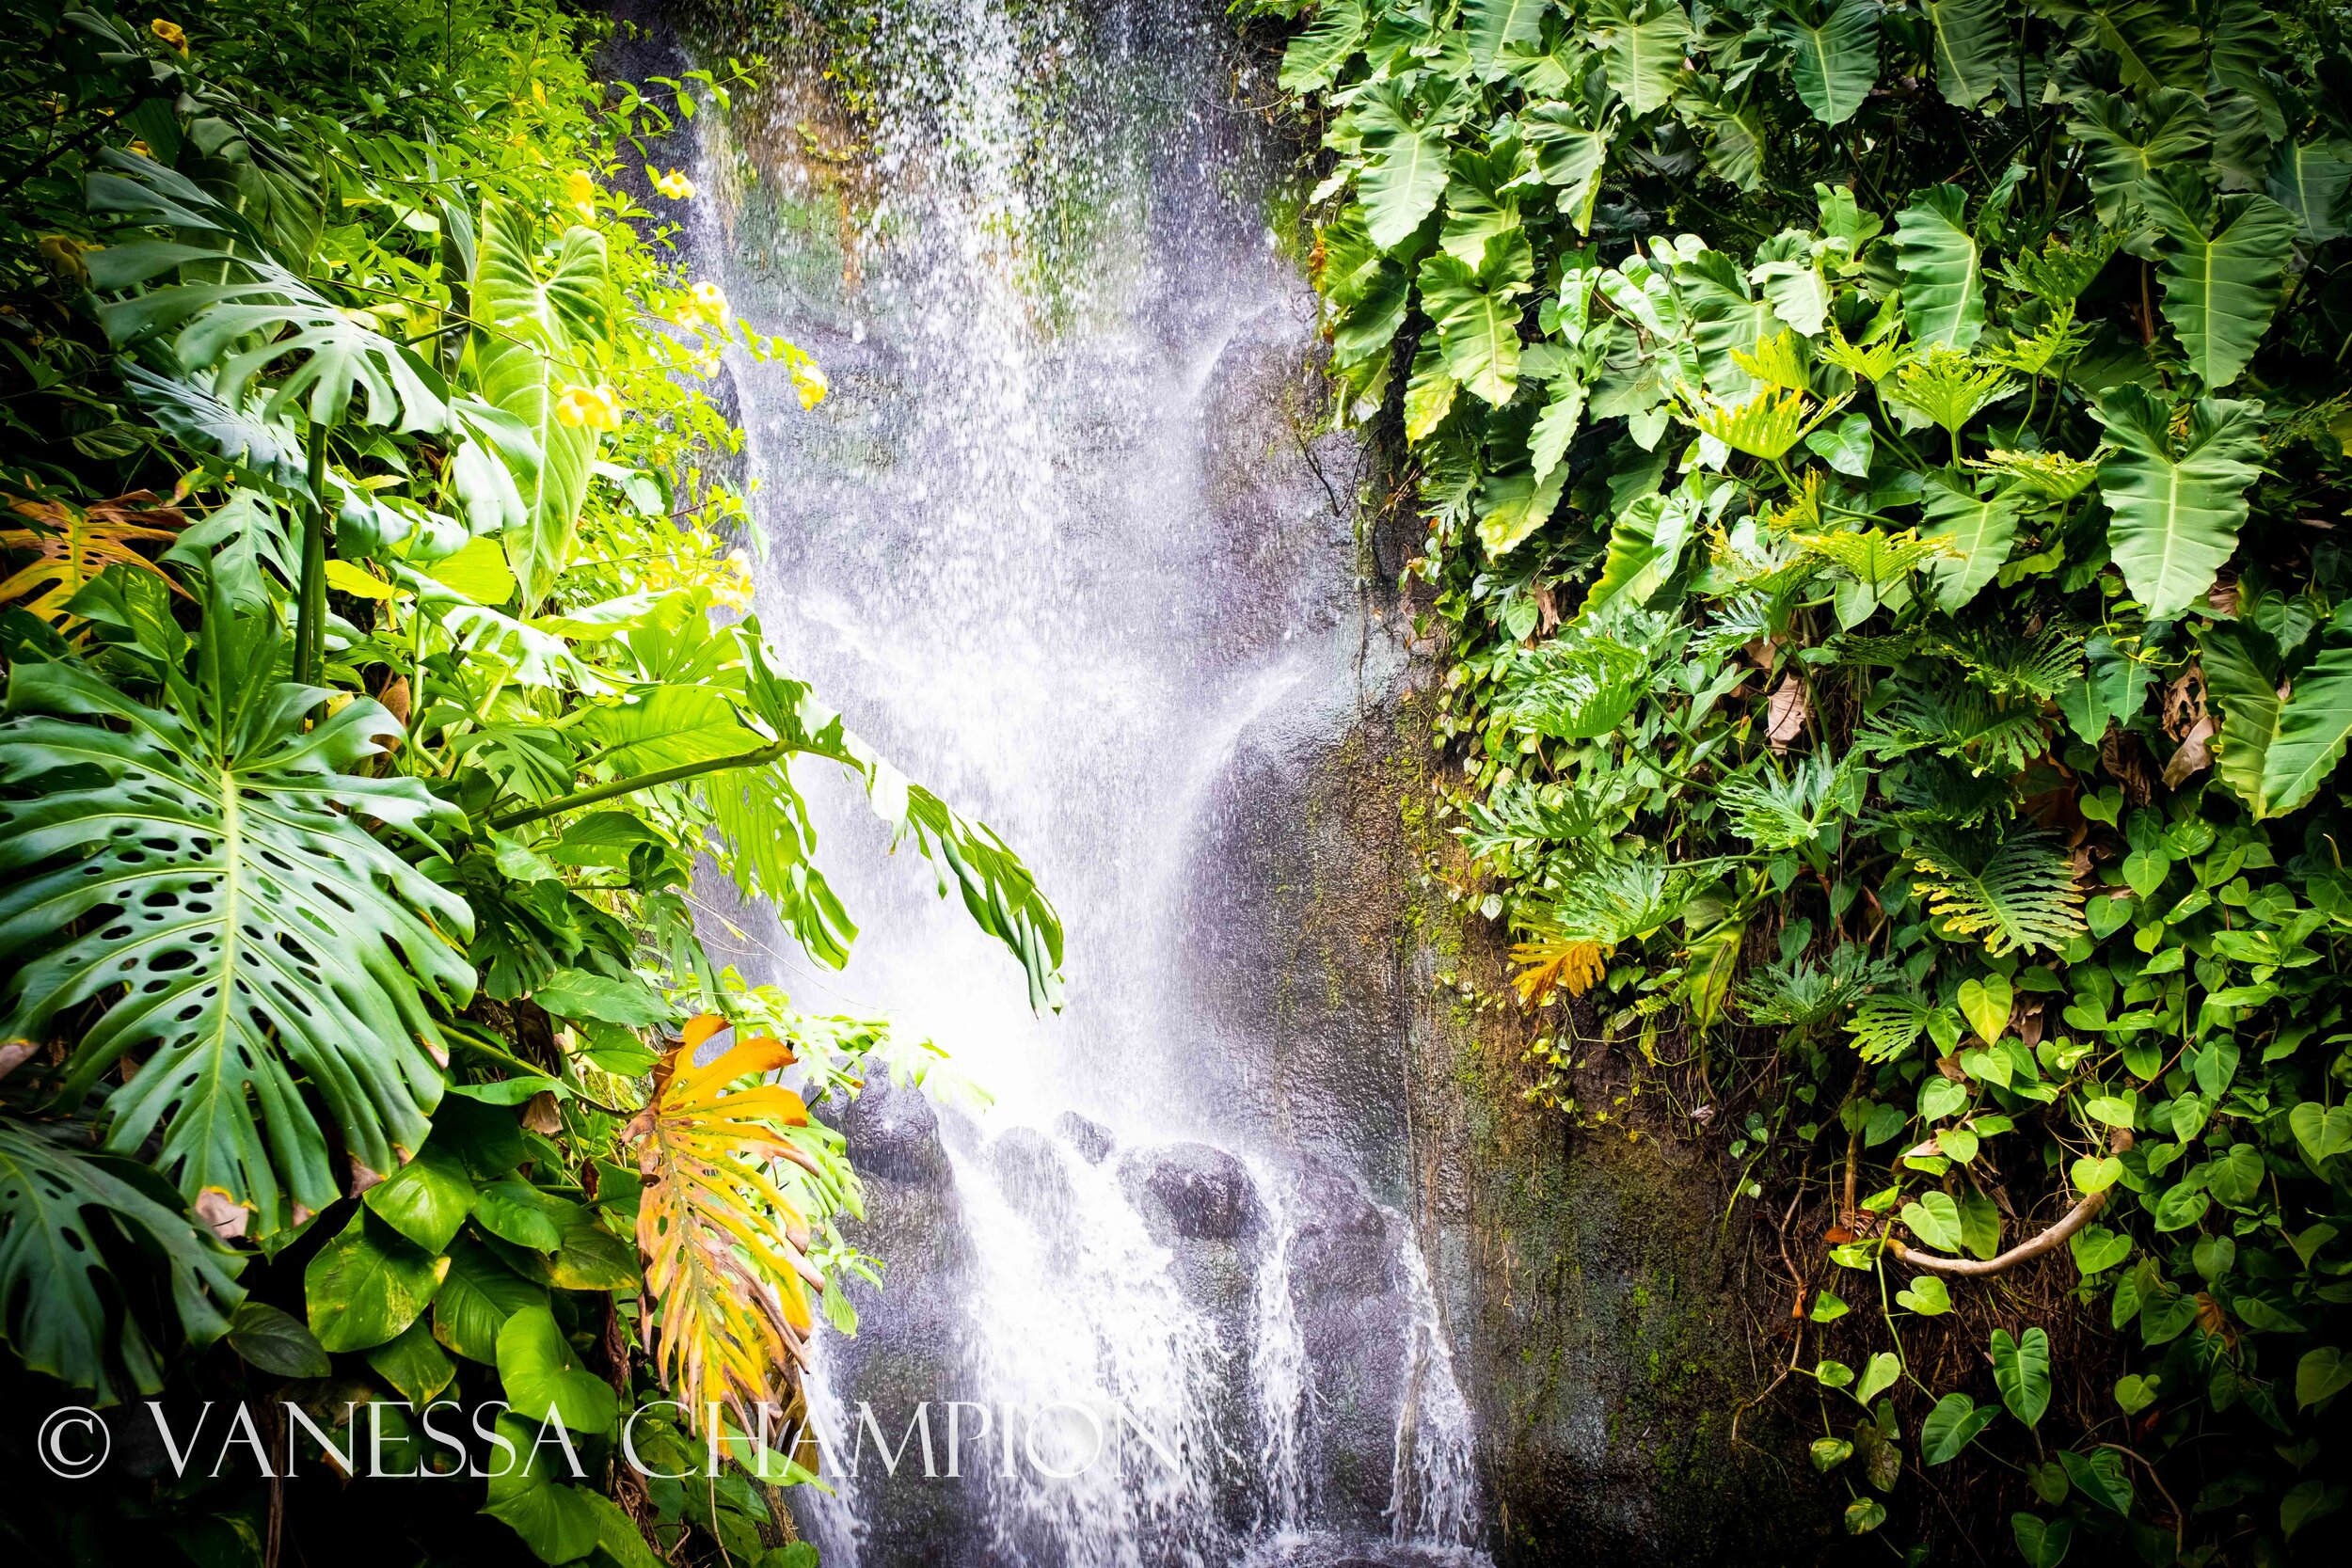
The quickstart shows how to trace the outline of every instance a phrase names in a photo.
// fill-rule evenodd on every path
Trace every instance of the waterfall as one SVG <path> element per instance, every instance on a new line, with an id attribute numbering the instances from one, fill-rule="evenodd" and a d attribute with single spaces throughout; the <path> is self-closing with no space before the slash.
<path id="1" fill-rule="evenodd" d="M 871 1087 L 840 1119 L 869 1182 L 870 1221 L 850 1237 L 886 1264 L 882 1288 L 852 1287 L 860 1334 L 825 1337 L 809 1402 L 832 1449 L 858 1465 L 802 1507 L 828 1568 L 952 1562 L 1030 1568 L 1475 1561 L 1483 1514 L 1467 1410 L 1415 1230 L 1397 1138 L 1325 1112 L 1313 1084 L 1285 1081 L 1286 1023 L 1218 954 L 1274 889 L 1235 845 L 1255 769 L 1319 755 L 1357 719 L 1368 637 L 1346 496 L 1353 449 L 1316 434 L 1315 306 L 1273 215 L 1296 154 L 1250 105 L 1273 96 L 1271 59 L 1243 51 L 1216 0 L 891 0 L 844 64 L 742 14 L 703 47 L 783 58 L 769 83 L 700 123 L 694 254 L 755 330 L 784 335 L 818 357 L 834 390 L 804 412 L 779 366 L 734 362 L 759 544 L 757 612 L 789 665 L 900 766 L 1014 844 L 1066 917 L 1069 1004 L 1060 1017 L 1032 1017 L 1019 974 L 904 855 L 890 859 L 853 796 L 809 771 L 829 874 L 865 931 L 844 974 L 817 970 L 758 912 L 704 886 L 711 946 L 815 1011 L 885 1010 L 902 1040 L 932 1039 L 993 1099 L 984 1109 L 936 1109 L 909 1090 Z M 885 1466 L 861 1439 L 868 1418 L 897 1444 L 922 1406 L 920 1457 Z M 1351 1084 L 1393 1080 L 1393 1058 L 1348 1068 Z"/>

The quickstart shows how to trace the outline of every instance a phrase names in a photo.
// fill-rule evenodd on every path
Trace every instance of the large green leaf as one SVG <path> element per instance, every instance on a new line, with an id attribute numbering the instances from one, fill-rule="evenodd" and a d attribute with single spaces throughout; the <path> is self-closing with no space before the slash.
<path id="1" fill-rule="evenodd" d="M 2206 677 L 2208 695 L 2221 709 L 2221 724 L 2214 755 L 2215 774 L 2260 817 L 2265 815 L 2263 781 L 2266 758 L 2279 733 L 2281 706 L 2277 650 L 2270 637 L 2245 622 L 2217 622 L 2205 626 L 2200 636 L 2201 662 Z"/>
<path id="2" fill-rule="evenodd" d="M 2190 368 L 2211 391 L 2233 383 L 2254 354 L 2280 303 L 2285 265 L 2291 256 L 2297 225 L 2294 215 L 2266 196 L 2226 195 L 2215 199 L 2194 170 L 2170 170 L 2142 187 L 2141 200 L 2163 232 L 2160 246 L 2165 316 L 2183 346 Z"/>
<path id="3" fill-rule="evenodd" d="M 505 535 L 526 616 L 535 609 L 566 562 L 590 474 L 597 434 L 587 426 L 565 426 L 557 416 L 564 387 L 593 380 L 594 353 L 608 329 L 610 290 L 604 239 L 596 230 L 577 226 L 566 231 L 554 257 L 544 255 L 536 222 L 509 202 L 485 203 L 478 268 L 473 286 L 474 314 L 483 326 L 472 337 L 475 373 L 485 401 L 517 420 L 530 445 L 514 442 L 500 450 L 513 471 L 527 520 Z"/>
<path id="4" fill-rule="evenodd" d="M 2083 898 L 2070 856 L 2047 833 L 2013 832 L 2002 836 L 1947 834 L 1921 838 L 1912 851 L 1917 888 L 1929 897 L 1931 913 L 1956 936 L 1980 935 L 1994 957 L 2013 951 L 2061 950 L 2083 927 L 2080 906 Z"/>
<path id="5" fill-rule="evenodd" d="M 1394 249 L 1409 238 L 1432 212 L 1449 182 L 1449 154 L 1442 135 L 1422 130 L 1390 136 L 1359 174 L 1359 189 L 1367 212 L 1367 226 L 1374 242 L 1384 249 Z"/>
<path id="6" fill-rule="evenodd" d="M 2124 385 L 2106 393 L 2095 410 L 2115 451 L 2101 465 L 2101 490 L 2111 511 L 2109 546 L 2129 587 L 2153 619 L 2174 619 L 2203 597 L 2233 551 L 2248 511 L 2246 493 L 2264 451 L 2259 437 L 2260 404 L 2228 400 L 2200 399 L 2189 408 L 2184 438 L 2172 439 L 2170 411 L 2141 388 Z"/>
<path id="7" fill-rule="evenodd" d="M 1861 108 L 1877 78 L 1881 6 L 1878 0 L 1841 0 L 1815 24 L 1803 24 L 1790 14 L 1774 20 L 1773 32 L 1791 52 L 1794 89 L 1817 120 L 1833 126 L 1844 123 Z"/>
<path id="8" fill-rule="evenodd" d="M 2203 99 L 2195 93 L 2168 89 L 2132 98 L 2094 91 L 2081 96 L 2066 129 L 2084 149 L 2087 176 L 2102 223 L 2117 224 L 2155 173 L 2200 158 L 2212 139 L 2212 127 Z"/>
<path id="9" fill-rule="evenodd" d="M 1672 0 L 1641 0 L 1639 7 L 1629 7 L 1620 0 L 1600 0 L 1587 22 L 1603 54 L 1609 85 L 1638 118 L 1664 106 L 1682 85 L 1684 61 L 1692 35 L 1688 17 Z"/>
<path id="10" fill-rule="evenodd" d="M 257 1212 L 256 1236 L 273 1234 L 294 1218 L 334 1202 L 342 1184 L 304 1089 L 324 1108 L 355 1168 L 385 1174 L 423 1143 L 441 1087 L 439 1032 L 425 1003 L 464 1006 L 474 975 L 450 940 L 471 934 L 470 911 L 359 826 L 361 814 L 421 844 L 428 826 L 457 817 L 412 779 L 373 779 L 350 770 L 404 731 L 379 705 L 361 698 L 305 730 L 321 691 L 257 677 L 275 656 L 270 641 L 235 640 L 236 618 L 217 596 L 206 622 L 201 687 L 175 681 L 174 711 L 149 708 L 72 665 L 17 664 L 0 737 L 0 781 L 40 793 L 0 803 L 0 864 L 14 884 L 0 895 L 0 956 L 16 961 L 0 1033 L 40 1039 L 65 1010 L 96 1003 L 64 1071 L 61 1098 L 77 1101 L 129 1052 L 147 1053 L 137 1074 L 107 1098 L 108 1147 L 132 1150 L 161 1135 L 153 1158 L 191 1199 L 211 1188 Z"/>
<path id="11" fill-rule="evenodd" d="M 422 1250 L 364 1207 L 356 1211 L 346 1227 L 313 1256 L 304 1270 L 304 1291 L 310 1329 L 328 1352 L 363 1350 L 389 1343 L 417 1321 L 430 1305 L 450 1267 L 450 1259 Z"/>
<path id="12" fill-rule="evenodd" d="M 2276 736 L 2263 760 L 2261 814 L 2276 816 L 2296 810 L 2310 800 L 2333 773 L 2352 735 L 2352 643 L 2335 642 L 2326 648 L 2311 667 L 2296 677 L 2279 712 Z"/>
<path id="13" fill-rule="evenodd" d="M 601 1378 L 583 1370 L 547 1307 L 534 1305 L 513 1313 L 500 1330 L 497 1342 L 497 1364 L 507 1400 L 517 1414 L 534 1423 L 552 1418 L 577 1433 L 609 1431 L 617 1414 L 617 1398 L 612 1387 Z"/>
<path id="14" fill-rule="evenodd" d="M 623 704 L 594 709 L 580 725 L 584 736 L 596 747 L 596 759 L 626 775 L 756 752 L 767 738 L 744 726 L 722 689 L 708 685 L 666 684 L 640 689 Z"/>
<path id="15" fill-rule="evenodd" d="M 2016 75 L 2010 28 L 2001 0 L 1925 0 L 1937 87 L 1946 101 L 1961 108 L 1976 108 L 2000 94 L 2004 77 Z"/>
<path id="16" fill-rule="evenodd" d="M 230 1326 L 225 1311 L 243 1297 L 235 1279 L 243 1264 L 174 1204 L 148 1189 L 153 1176 L 130 1161 L 74 1150 L 29 1124 L 0 1118 L 0 1332 L 23 1365 L 109 1403 L 122 1379 L 142 1394 L 162 1388 L 169 1337 L 120 1304 L 143 1295 L 109 1279 L 108 1255 L 135 1249 L 164 1264 L 169 1278 L 167 1296 L 181 1335 L 199 1345 L 215 1339 Z"/>
<path id="17" fill-rule="evenodd" d="M 1324 0 L 1311 25 L 1293 39 L 1286 47 L 1278 84 L 1285 92 L 1303 93 L 1326 87 L 1361 41 L 1366 19 L 1361 0 Z"/>
<path id="18" fill-rule="evenodd" d="M 2036 1326 L 2027 1328 L 2021 1338 L 2012 1337 L 2007 1329 L 1994 1329 L 1990 1342 L 1995 1385 L 2009 1412 L 2030 1430 L 2048 1409 L 2052 1394 L 2050 1340 L 2046 1330 Z"/>
<path id="19" fill-rule="evenodd" d="M 1464 0 L 1464 18 L 1473 67 L 1482 74 L 1491 74 L 1505 44 L 1536 42 L 1543 16 L 1550 9 L 1551 0 Z"/>
<path id="20" fill-rule="evenodd" d="M 1925 492 L 1923 539 L 1946 541 L 1958 555 L 1935 560 L 1924 568 L 1935 587 L 1938 607 L 1948 614 L 1960 611 L 1992 580 L 2009 556 L 2016 532 L 2018 507 L 2013 490 L 2002 490 L 1988 498 L 1979 498 L 1971 489 L 1932 480 Z"/>
<path id="21" fill-rule="evenodd" d="M 1437 325 L 1440 348 L 1452 377 L 1482 399 L 1499 405 L 1509 402 L 1516 391 L 1520 345 L 1518 323 L 1522 310 L 1517 302 L 1527 291 L 1528 253 L 1525 238 L 1515 233 L 1501 246 L 1506 257 L 1476 272 L 1452 255 L 1437 254 L 1423 262 L 1419 276 L 1423 306 Z"/>
<path id="22" fill-rule="evenodd" d="M 2345 197 L 2352 188 L 2352 146 L 2341 139 L 2331 138 L 2281 146 L 2268 182 L 2269 196 L 2295 217 L 2300 238 L 2318 244 L 2340 237 L 2345 232 Z"/>
<path id="23" fill-rule="evenodd" d="M 1903 278 L 1902 299 L 1905 320 L 1912 335 L 1922 345 L 1965 350 L 1973 346 L 1983 330 L 1985 316 L 1984 293 L 1979 272 L 1979 247 L 1965 221 L 1965 194 L 1958 185 L 1943 184 L 1926 192 L 1916 203 L 1899 214 L 1895 244 Z"/>
<path id="24" fill-rule="evenodd" d="M 2090 8 L 2098 42 L 2115 56 L 2127 85 L 2139 88 L 2193 88 L 2201 83 L 2205 66 L 2202 36 L 2190 12 L 2175 0 L 2111 0 Z"/>

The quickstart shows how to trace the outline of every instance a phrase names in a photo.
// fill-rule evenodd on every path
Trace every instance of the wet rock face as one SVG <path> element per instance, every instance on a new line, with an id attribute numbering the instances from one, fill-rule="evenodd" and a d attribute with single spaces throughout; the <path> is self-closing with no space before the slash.
<path id="1" fill-rule="evenodd" d="M 1055 1133 L 1090 1164 L 1099 1164 L 1117 1148 L 1117 1140 L 1106 1127 L 1074 1112 L 1064 1112 L 1052 1123 Z"/>
<path id="2" fill-rule="evenodd" d="M 1132 1152 L 1122 1164 L 1122 1177 L 1132 1191 L 1138 1189 L 1137 1202 L 1157 1238 L 1168 1243 L 1172 1238 L 1233 1243 L 1255 1231 L 1261 1214 L 1254 1182 L 1247 1167 L 1232 1153 L 1204 1144 L 1184 1143 Z"/>
<path id="3" fill-rule="evenodd" d="M 1310 1160 L 1300 1174 L 1291 1201 L 1295 1218 L 1287 1259 L 1301 1337 L 1312 1376 L 1317 1418 L 1313 1437 L 1317 1497 L 1329 1523 L 1343 1530 L 1377 1532 L 1391 1500 L 1394 1449 L 1413 1312 L 1397 1250 L 1412 1239 L 1343 1172 L 1327 1162 Z"/>
<path id="4" fill-rule="evenodd" d="M 853 1164 L 865 1176 L 930 1190 L 945 1189 L 951 1184 L 951 1169 L 941 1137 L 938 1115 L 928 1099 L 918 1092 L 876 1081 L 853 1101 L 827 1118 L 845 1137 Z"/>

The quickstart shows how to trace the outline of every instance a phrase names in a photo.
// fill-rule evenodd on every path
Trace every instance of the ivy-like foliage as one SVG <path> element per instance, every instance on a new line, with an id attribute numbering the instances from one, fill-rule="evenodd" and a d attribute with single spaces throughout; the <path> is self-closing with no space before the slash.
<path id="1" fill-rule="evenodd" d="M 2024 1560 L 2281 1561 L 2345 1498 L 2341 1411 L 2352 1284 L 2352 1027 L 2344 975 L 2352 919 L 2339 766 L 2352 730 L 2352 566 L 2337 538 L 2348 493 L 2352 61 L 2342 7 L 2145 0 L 1330 0 L 1259 8 L 1299 20 L 1279 79 L 1323 133 L 1314 258 L 1342 416 L 1402 445 L 1429 530 L 1405 581 L 1451 630 L 1439 811 L 1459 814 L 1472 898 L 1519 935 L 1520 995 L 1551 1034 L 1638 1043 L 1647 1062 L 1695 1034 L 1721 1094 L 1762 1083 L 1729 1152 L 1775 1214 L 1804 1195 L 1819 1224 L 1797 1327 L 1828 1421 L 1811 1462 L 1851 1484 L 1846 1529 L 1931 1534 L 1938 1467 L 1989 1450 L 2027 1478 L 1999 1504 Z M 2001 1275 L 2121 1338 L 2113 1365 L 2055 1357 L 2046 1323 L 2016 1321 Z M 1919 1354 L 1931 1317 L 1968 1326 L 1963 1355 Z M 1595 1118 L 1556 1066 L 1531 1093 Z"/>

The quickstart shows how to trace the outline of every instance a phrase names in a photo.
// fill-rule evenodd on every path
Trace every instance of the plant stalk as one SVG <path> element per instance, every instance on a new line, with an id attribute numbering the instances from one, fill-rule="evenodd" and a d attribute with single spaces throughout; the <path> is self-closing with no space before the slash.
<path id="1" fill-rule="evenodd" d="M 793 751 L 792 743 L 780 741 L 753 752 L 671 767 L 574 793 L 542 804 L 506 813 L 487 819 L 489 828 L 501 831 L 564 812 L 582 808 L 664 784 L 674 783 L 707 772 L 763 766 Z"/>

